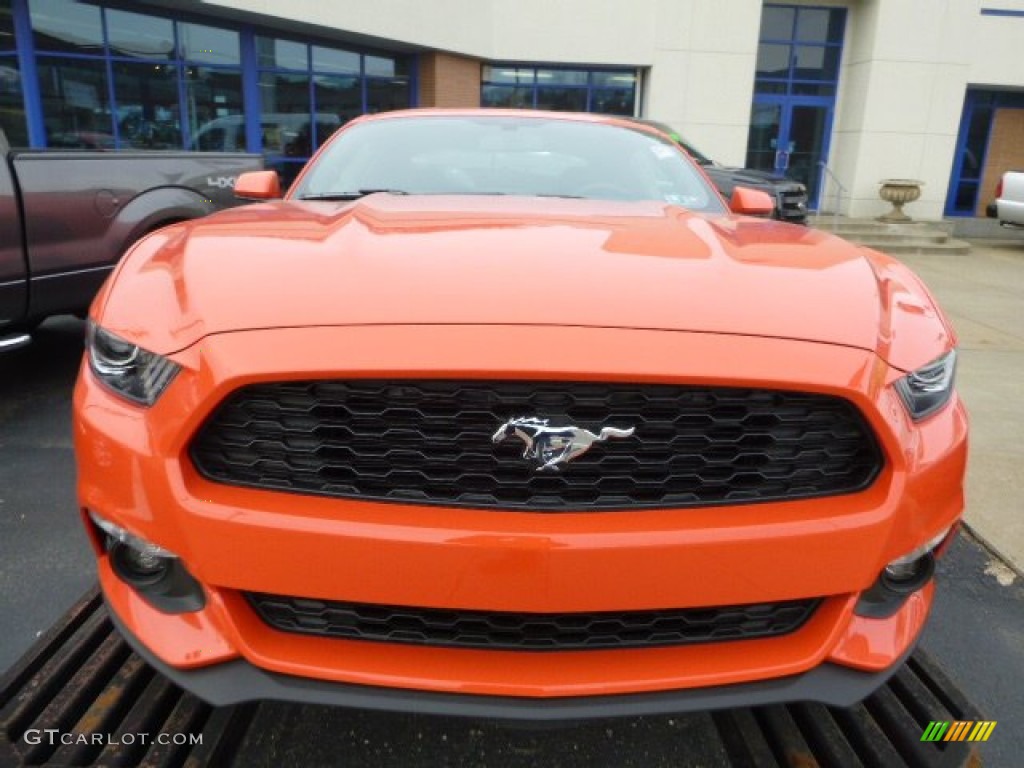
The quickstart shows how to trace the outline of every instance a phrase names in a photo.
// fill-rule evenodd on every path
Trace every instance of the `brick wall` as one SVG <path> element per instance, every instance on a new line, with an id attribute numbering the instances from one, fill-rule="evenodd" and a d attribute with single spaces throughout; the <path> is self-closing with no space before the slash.
<path id="1" fill-rule="evenodd" d="M 1024 109 L 1014 108 L 1002 108 L 995 111 L 992 124 L 985 168 L 982 175 L 977 216 L 984 216 L 986 206 L 994 200 L 995 187 L 1004 172 L 1008 170 L 1024 170 Z"/>
<path id="2" fill-rule="evenodd" d="M 436 52 L 421 55 L 419 71 L 419 105 L 425 107 L 480 107 L 481 71 L 481 64 L 479 60 L 447 53 Z"/>

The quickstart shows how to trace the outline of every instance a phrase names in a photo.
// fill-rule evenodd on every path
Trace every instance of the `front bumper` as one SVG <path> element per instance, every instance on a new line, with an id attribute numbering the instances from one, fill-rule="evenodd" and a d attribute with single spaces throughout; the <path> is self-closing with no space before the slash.
<path id="1" fill-rule="evenodd" d="M 242 662 L 270 675 L 341 685 L 406 692 L 395 697 L 495 697 L 492 701 L 560 702 L 638 696 L 699 701 L 705 708 L 721 688 L 731 707 L 743 685 L 755 696 L 810 696 L 803 682 L 787 694 L 767 681 L 790 680 L 837 664 L 873 675 L 892 670 L 909 651 L 927 616 L 932 587 L 917 592 L 892 618 L 871 620 L 854 614 L 858 595 L 873 583 L 884 564 L 952 525 L 961 513 L 966 424 L 959 401 L 919 425 L 910 423 L 890 384 L 898 374 L 866 352 L 827 345 L 738 337 L 727 341 L 701 334 L 571 328 L 514 328 L 495 332 L 493 327 L 301 329 L 217 335 L 174 357 L 185 368 L 152 410 L 124 404 L 83 372 L 75 397 L 80 504 L 179 555 L 204 588 L 208 602 L 202 611 L 168 616 L 155 610 L 112 573 L 104 555 L 100 555 L 100 579 L 113 612 L 150 653 L 186 680 L 212 678 L 217 668 L 237 669 Z M 200 478 L 187 458 L 189 440 L 208 413 L 236 386 L 282 376 L 299 379 L 338 376 L 388 377 L 473 376 L 702 382 L 787 388 L 844 396 L 858 405 L 875 430 L 887 462 L 876 483 L 862 492 L 823 499 L 682 510 L 543 514 L 452 509 L 307 497 L 219 485 Z M 811 620 L 789 636 L 638 650 L 594 650 L 538 653 L 407 646 L 286 634 L 265 626 L 246 603 L 242 591 L 397 605 L 538 612 L 607 611 L 738 604 L 810 597 L 825 599 Z M 588 349 L 606 353 L 597 371 Z M 289 687 L 303 693 L 319 685 Z"/>
<path id="2" fill-rule="evenodd" d="M 548 722 L 670 714 L 809 700 L 836 707 L 848 707 L 862 700 L 882 686 L 911 654 L 917 642 L 912 643 L 889 667 L 877 672 L 859 671 L 828 662 L 803 673 L 760 681 L 723 686 L 637 694 L 564 697 L 557 699 L 442 693 L 340 683 L 269 672 L 241 658 L 197 669 L 181 669 L 166 663 L 147 648 L 115 611 L 110 610 L 112 622 L 141 657 L 173 682 L 215 706 L 228 706 L 250 701 L 273 700 L 371 710 L 533 722 Z"/>

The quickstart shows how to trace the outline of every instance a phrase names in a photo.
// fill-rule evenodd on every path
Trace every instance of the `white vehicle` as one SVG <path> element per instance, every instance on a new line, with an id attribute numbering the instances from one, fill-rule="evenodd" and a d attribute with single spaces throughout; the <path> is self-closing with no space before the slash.
<path id="1" fill-rule="evenodd" d="M 1020 171 L 1008 171 L 1004 173 L 996 188 L 996 201 L 987 208 L 988 217 L 997 218 L 1002 226 L 1017 226 L 1024 227 L 1024 170 Z"/>

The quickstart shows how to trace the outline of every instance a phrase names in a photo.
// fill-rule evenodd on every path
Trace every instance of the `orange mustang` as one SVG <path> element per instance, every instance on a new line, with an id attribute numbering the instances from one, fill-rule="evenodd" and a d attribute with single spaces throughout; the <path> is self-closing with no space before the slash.
<path id="1" fill-rule="evenodd" d="M 769 212 L 769 198 L 739 188 L 728 207 L 682 150 L 652 128 L 607 117 L 515 111 L 423 110 L 355 119 L 328 141 L 282 200 L 272 171 L 242 176 L 235 194 L 269 201 L 165 228 L 132 247 L 93 305 L 74 411 L 81 514 L 97 552 L 99 576 L 113 620 L 142 656 L 176 682 L 216 705 L 261 698 L 527 720 L 647 714 L 791 700 L 848 705 L 875 690 L 911 653 L 932 605 L 934 563 L 962 516 L 967 419 L 954 389 L 954 332 L 918 278 L 895 260 L 810 229 L 743 215 Z"/>

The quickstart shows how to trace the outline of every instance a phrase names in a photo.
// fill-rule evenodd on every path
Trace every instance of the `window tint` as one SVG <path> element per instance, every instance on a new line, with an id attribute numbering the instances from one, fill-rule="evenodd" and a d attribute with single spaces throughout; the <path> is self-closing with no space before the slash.
<path id="1" fill-rule="evenodd" d="M 203 150 L 220 151 L 245 151 L 246 147 L 242 109 L 242 91 L 241 76 L 239 72 L 205 67 L 189 66 L 186 71 L 185 78 L 186 98 L 190 106 L 189 125 L 194 145 Z M 219 134 L 218 143 L 208 135 L 211 131 L 226 131 L 229 125 L 234 127 L 230 139 L 240 137 L 240 143 L 229 139 L 226 133 Z"/>
<path id="2" fill-rule="evenodd" d="M 255 42 L 259 67 L 274 68 L 295 69 L 304 71 L 308 70 L 308 45 L 291 41 L 272 38 L 258 35 Z"/>
<path id="3" fill-rule="evenodd" d="M 0 52 L 15 51 L 15 46 L 11 0 L 0 0 Z"/>
<path id="4" fill-rule="evenodd" d="M 36 49 L 42 51 L 56 51 L 97 54 L 103 52 L 103 34 L 100 8 L 78 3 L 70 3 L 65 0 L 30 0 L 29 7 L 34 40 Z"/>
<path id="5" fill-rule="evenodd" d="M 787 40 L 792 39 L 796 9 L 792 7 L 765 6 L 762 12 L 760 35 L 760 40 Z"/>
<path id="6" fill-rule="evenodd" d="M 159 59 L 170 59 L 174 57 L 174 35 L 173 22 L 167 19 L 111 9 L 106 12 L 108 39 L 112 55 L 131 57 Z"/>
<path id="7" fill-rule="evenodd" d="M 844 8 L 815 8 L 799 6 L 765 5 L 762 11 L 759 46 L 756 64 L 755 94 L 778 93 L 834 97 L 839 76 L 839 69 L 846 12 Z"/>
<path id="8" fill-rule="evenodd" d="M 46 141 L 49 146 L 166 149 L 178 148 L 223 151 L 263 151 L 271 162 L 284 157 L 288 163 L 303 163 L 341 124 L 360 114 L 409 107 L 414 98 L 411 88 L 415 57 L 362 52 L 328 45 L 313 45 L 277 36 L 272 30 L 254 31 L 176 19 L 172 4 L 119 2 L 112 9 L 102 0 L 23 0 L 28 6 L 34 42 Z M 13 144 L 27 144 L 23 85 L 14 42 L 13 5 L 17 0 L 0 0 L 0 119 Z M 246 35 L 254 47 L 259 98 L 247 117 L 242 115 L 242 41 Z M 256 140 L 260 112 L 264 117 L 258 131 L 264 143 L 250 146 L 248 139 Z"/>
<path id="9" fill-rule="evenodd" d="M 21 78 L 16 59 L 11 57 L 0 57 L 0 126 L 3 130 L 11 146 L 28 146 L 27 126 L 23 104 Z"/>
<path id="10" fill-rule="evenodd" d="M 133 62 L 113 61 L 112 66 L 117 113 L 118 135 L 122 147 L 145 149 L 180 149 L 182 145 L 178 88 L 178 68 L 172 64 L 153 64 L 146 62 Z"/>
<path id="11" fill-rule="evenodd" d="M 182 57 L 192 61 L 221 65 L 240 65 L 240 49 L 238 32 L 231 30 L 190 23 L 179 24 L 179 41 Z"/>
<path id="12" fill-rule="evenodd" d="M 496 84 L 534 85 L 535 80 L 535 70 L 531 68 L 519 68 L 487 65 L 483 67 L 482 74 L 483 81 Z"/>
<path id="13" fill-rule="evenodd" d="M 103 61 L 48 57 L 40 59 L 37 66 L 45 129 L 48 146 L 68 148 L 114 148 L 113 130 L 109 106 L 106 68 Z"/>
<path id="14" fill-rule="evenodd" d="M 350 51 L 314 46 L 312 50 L 313 70 L 320 72 L 346 74 L 360 74 L 361 70 L 360 58 L 359 54 Z"/>
<path id="15" fill-rule="evenodd" d="M 558 111 L 582 111 L 631 116 L 636 112 L 637 71 L 633 70 L 592 70 L 546 67 L 537 68 L 495 64 L 483 66 L 482 71 L 481 106 L 497 108 L 534 108 Z"/>

